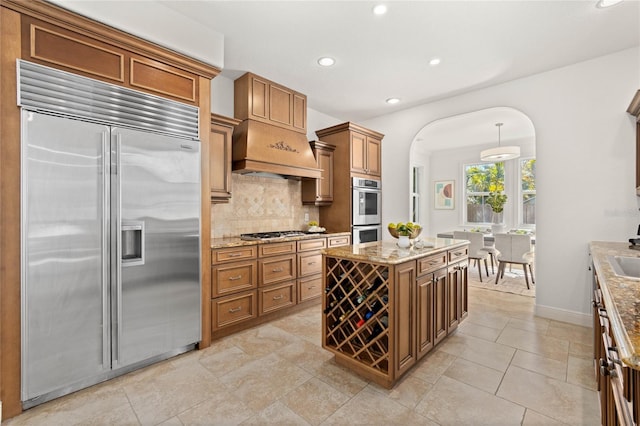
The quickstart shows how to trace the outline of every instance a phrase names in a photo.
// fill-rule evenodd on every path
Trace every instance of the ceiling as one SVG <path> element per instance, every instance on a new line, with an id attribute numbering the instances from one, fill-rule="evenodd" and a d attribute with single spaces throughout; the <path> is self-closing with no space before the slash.
<path id="1" fill-rule="evenodd" d="M 381 2 L 357 1 L 158 1 L 161 5 L 224 35 L 224 67 L 221 75 L 234 79 L 249 70 L 307 95 L 309 107 L 334 117 L 357 122 L 454 95 L 560 67 L 640 45 L 640 1 L 628 0 L 607 9 L 595 8 L 596 1 L 385 1 L 389 11 L 380 17 L 372 13 L 373 6 Z M 320 67 L 316 61 L 320 56 L 332 56 L 337 63 L 331 68 Z M 432 57 L 441 57 L 441 64 L 435 67 L 428 65 Z M 401 98 L 400 104 L 388 105 L 385 100 L 391 97 Z"/>

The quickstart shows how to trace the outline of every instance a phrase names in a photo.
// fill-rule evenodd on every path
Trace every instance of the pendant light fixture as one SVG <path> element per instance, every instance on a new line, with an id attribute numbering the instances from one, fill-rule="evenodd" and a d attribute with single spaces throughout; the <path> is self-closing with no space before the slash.
<path id="1" fill-rule="evenodd" d="M 481 151 L 481 161 L 501 161 L 516 158 L 520 156 L 520 146 L 500 146 L 500 128 L 504 123 L 497 123 L 494 125 L 498 127 L 498 147 L 485 150 Z"/>

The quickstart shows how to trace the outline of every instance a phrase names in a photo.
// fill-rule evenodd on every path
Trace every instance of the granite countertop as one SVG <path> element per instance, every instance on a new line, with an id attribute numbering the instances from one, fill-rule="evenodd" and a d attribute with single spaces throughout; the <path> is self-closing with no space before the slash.
<path id="1" fill-rule="evenodd" d="M 328 232 L 324 233 L 314 233 L 298 236 L 284 237 L 276 239 L 266 240 L 243 240 L 239 237 L 233 237 L 215 238 L 211 239 L 211 248 L 213 249 L 235 247 L 252 245 L 274 243 L 318 238 L 340 236 L 350 236 L 351 232 Z"/>
<path id="2" fill-rule="evenodd" d="M 620 358 L 624 364 L 632 368 L 640 370 L 640 279 L 629 278 L 616 275 L 608 260 L 608 256 L 617 256 L 640 257 L 640 251 L 629 249 L 629 244 L 620 242 L 591 242 L 589 246 L 594 265 L 600 284 L 603 301 L 607 311 L 611 331 L 616 341 Z"/>
<path id="3" fill-rule="evenodd" d="M 328 256 L 357 260 L 362 260 L 376 263 L 393 264 L 398 264 L 441 252 L 470 244 L 467 240 L 461 240 L 442 238 L 422 238 L 422 242 L 426 245 L 422 248 L 399 248 L 395 242 L 374 242 L 354 245 L 323 249 L 322 253 Z"/>

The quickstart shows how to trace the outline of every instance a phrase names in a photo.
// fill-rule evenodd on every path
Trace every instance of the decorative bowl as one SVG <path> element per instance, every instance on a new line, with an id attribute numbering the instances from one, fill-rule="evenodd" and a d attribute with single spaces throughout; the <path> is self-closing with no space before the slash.
<path id="1" fill-rule="evenodd" d="M 414 239 L 418 237 L 422 231 L 422 227 L 416 227 L 412 229 L 410 234 L 408 235 L 410 239 Z M 388 227 L 388 230 L 391 235 L 395 238 L 399 238 L 399 234 L 397 228 L 394 228 Z"/>

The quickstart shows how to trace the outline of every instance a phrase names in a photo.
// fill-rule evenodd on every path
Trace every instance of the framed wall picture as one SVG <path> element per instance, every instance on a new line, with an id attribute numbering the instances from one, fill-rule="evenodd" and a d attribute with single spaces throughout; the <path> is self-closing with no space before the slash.
<path id="1" fill-rule="evenodd" d="M 435 198 L 435 209 L 454 209 L 454 191 L 455 181 L 451 180 L 446 181 L 435 181 L 435 186 L 434 190 Z"/>

